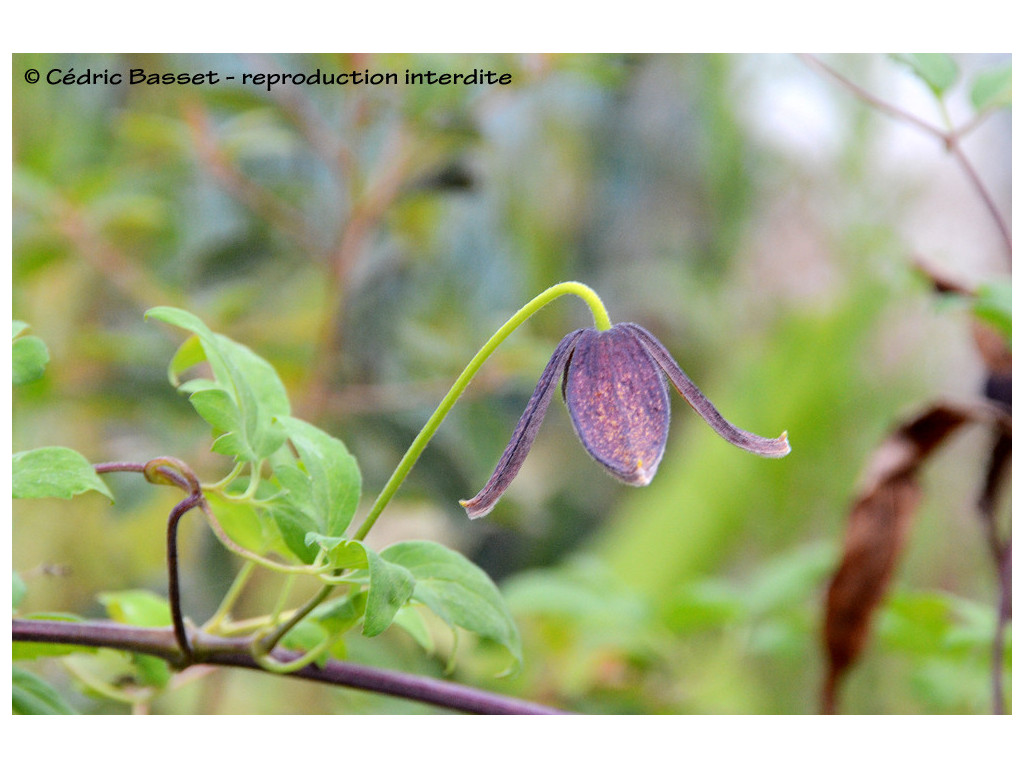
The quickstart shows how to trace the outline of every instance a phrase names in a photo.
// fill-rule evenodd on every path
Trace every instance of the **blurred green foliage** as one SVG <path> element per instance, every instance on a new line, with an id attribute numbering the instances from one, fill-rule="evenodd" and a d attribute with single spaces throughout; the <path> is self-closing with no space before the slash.
<path id="1" fill-rule="evenodd" d="M 889 123 L 792 57 L 681 55 L 17 55 L 13 70 L 204 72 L 494 70 L 513 74 L 510 86 L 241 86 L 59 86 L 14 79 L 13 311 L 50 350 L 45 375 L 15 390 L 13 449 L 66 445 L 95 462 L 178 456 L 212 481 L 230 465 L 210 451 L 209 431 L 165 377 L 180 336 L 141 317 L 153 305 L 181 306 L 274 364 L 298 415 L 342 439 L 357 458 L 371 500 L 445 390 L 482 342 L 524 302 L 558 280 L 580 280 L 597 289 L 613 317 L 650 327 L 731 422 L 764 435 L 788 430 L 794 453 L 783 461 L 765 462 L 722 443 L 677 400 L 669 446 L 655 482 L 643 490 L 616 486 L 579 448 L 562 408 L 552 408 L 520 476 L 490 518 L 470 524 L 456 501 L 477 491 L 497 461 L 545 360 L 563 334 L 588 322 L 584 306 L 565 301 L 548 308 L 510 338 L 461 400 L 368 541 L 378 550 L 400 537 L 436 539 L 465 553 L 503 586 L 523 636 L 524 662 L 518 675 L 500 679 L 500 649 L 460 638 L 454 675 L 466 682 L 585 712 L 769 713 L 817 710 L 822 599 L 862 464 L 896 418 L 933 396 L 975 396 L 985 377 L 970 336 L 968 307 L 939 309 L 913 271 L 913 218 L 930 179 L 880 161 Z M 895 588 L 844 700 L 845 712 L 984 713 L 996 582 L 972 500 L 984 471 L 983 439 L 971 434 L 944 450 L 924 478 L 926 493 Z M 100 617 L 126 589 L 164 593 L 163 526 L 176 492 L 107 475 L 117 505 L 91 493 L 68 502 L 25 500 L 14 505 L 13 545 L 20 612 L 65 611 Z M 221 671 L 152 700 L 157 712 L 432 712 L 394 699 L 238 672 Z M 200 622 L 214 611 L 238 566 L 197 520 L 185 519 L 182 531 L 184 608 Z M 947 98 L 965 89 L 979 110 L 1009 102 L 1006 59 L 956 58 L 985 78 L 952 80 L 945 60 L 918 57 L 905 60 Z M 355 636 L 345 650 L 353 660 L 438 675 L 453 648 L 426 655 L 407 634 L 390 628 L 375 642 Z M 70 701 L 79 711 L 125 711 L 88 695 L 125 672 L 114 653 L 82 659 Z M 996 286 L 977 309 L 1008 323 L 998 255 L 958 253 L 954 247 L 937 257 Z M 863 82 L 897 98 L 908 68 L 885 56 L 839 58 Z M 50 659 L 21 680 L 25 708 L 55 707 L 50 686 L 68 686 Z M 990 225 L 982 213 L 926 209 L 927 215 L 956 217 L 983 244 Z M 272 575 L 245 597 L 246 611 L 269 611 Z M 795 99 L 828 127 L 818 134 L 783 108 Z M 1009 161 L 1008 117 L 996 144 L 997 162 Z M 143 683 L 163 685 L 162 667 Z"/>

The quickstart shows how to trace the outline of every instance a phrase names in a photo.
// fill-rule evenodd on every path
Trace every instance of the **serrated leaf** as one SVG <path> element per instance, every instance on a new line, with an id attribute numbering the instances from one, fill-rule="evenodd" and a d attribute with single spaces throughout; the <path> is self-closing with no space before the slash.
<path id="1" fill-rule="evenodd" d="M 42 377 L 49 360 L 49 353 L 46 345 L 41 338 L 34 336 L 27 336 L 13 340 L 12 351 L 12 380 L 14 385 L 20 385 L 34 381 Z"/>
<path id="2" fill-rule="evenodd" d="M 40 678 L 21 668 L 14 666 L 12 670 L 12 710 L 14 714 L 33 715 L 59 715 L 76 714 L 75 710 L 68 705 L 54 688 Z"/>
<path id="3" fill-rule="evenodd" d="M 105 608 L 110 618 L 120 623 L 143 627 L 156 627 L 167 626 L 172 623 L 170 608 L 167 599 L 147 590 L 136 589 L 113 592 L 105 592 L 97 595 L 97 599 Z"/>
<path id="4" fill-rule="evenodd" d="M 1008 63 L 1006 66 L 980 73 L 975 79 L 971 89 L 970 97 L 975 110 L 979 112 L 989 109 L 1006 108 L 1012 106 L 1012 68 Z"/>
<path id="5" fill-rule="evenodd" d="M 13 461 L 12 489 L 14 498 L 58 498 L 69 499 L 78 494 L 92 490 L 103 494 L 113 501 L 113 495 L 85 457 L 70 448 L 62 447 L 44 447 L 14 454 Z"/>
<path id="6" fill-rule="evenodd" d="M 910 66 L 912 70 L 936 95 L 941 97 L 956 81 L 959 76 L 959 68 L 954 59 L 947 54 L 939 53 L 915 53 L 913 54 L 897 54 L 894 58 Z"/>
<path id="7" fill-rule="evenodd" d="M 342 537 L 355 512 L 361 489 L 361 476 L 355 459 L 340 440 L 299 419 L 285 416 L 277 418 L 299 455 L 301 466 L 279 465 L 274 468 L 288 494 L 283 501 L 300 509 L 317 522 L 317 527 L 311 531 L 329 537 Z"/>
<path id="8" fill-rule="evenodd" d="M 381 552 L 381 557 L 408 570 L 415 580 L 413 599 L 425 605 L 448 625 L 461 627 L 498 643 L 505 647 L 517 661 L 521 663 L 521 641 L 518 630 L 500 592 L 485 572 L 460 554 L 435 542 L 425 541 L 407 541 L 389 546 Z"/>
<path id="9" fill-rule="evenodd" d="M 224 403 L 214 403 L 211 396 L 200 398 L 199 403 L 206 411 L 197 411 L 202 418 L 211 414 L 220 425 L 212 424 L 219 432 L 227 422 L 232 428 L 215 439 L 213 451 L 236 457 L 240 461 L 259 461 L 273 454 L 284 442 L 284 432 L 274 419 L 290 414 L 290 404 L 284 387 L 272 366 L 245 346 L 212 331 L 199 318 L 184 310 L 172 307 L 158 307 L 148 311 L 145 317 L 156 319 L 192 332 L 198 340 L 203 354 L 187 342 L 176 353 L 168 369 L 169 378 L 180 390 L 188 392 L 222 390 L 232 400 L 237 411 L 237 417 L 229 419 Z M 203 379 L 198 386 L 178 383 L 183 372 L 204 359 L 209 363 L 214 375 L 214 385 Z"/>

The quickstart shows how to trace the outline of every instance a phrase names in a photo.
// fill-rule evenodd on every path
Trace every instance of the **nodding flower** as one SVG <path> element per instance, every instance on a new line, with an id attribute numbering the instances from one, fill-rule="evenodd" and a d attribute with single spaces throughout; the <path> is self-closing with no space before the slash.
<path id="1" fill-rule="evenodd" d="M 786 433 L 773 440 L 737 428 L 725 419 L 678 365 L 664 346 L 649 331 L 633 323 L 619 323 L 604 331 L 589 328 L 573 331 L 561 340 L 545 368 L 501 458 L 483 489 L 472 499 L 460 501 L 472 520 L 488 514 L 514 479 L 531 448 L 549 404 L 557 381 L 561 379 L 562 395 L 576 433 L 588 453 L 616 479 L 639 487 L 651 483 L 664 453 L 670 421 L 670 404 L 665 375 L 690 405 L 722 438 L 746 451 L 766 457 L 779 458 L 791 452 Z"/>

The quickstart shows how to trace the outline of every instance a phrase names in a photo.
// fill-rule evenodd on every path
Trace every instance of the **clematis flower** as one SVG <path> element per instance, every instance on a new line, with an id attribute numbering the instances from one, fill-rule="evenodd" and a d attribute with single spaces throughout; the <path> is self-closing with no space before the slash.
<path id="1" fill-rule="evenodd" d="M 563 397 L 576 433 L 588 453 L 615 478 L 630 485 L 641 486 L 651 483 L 664 453 L 670 420 L 670 403 L 665 377 L 705 421 L 725 440 L 749 452 L 767 457 L 782 457 L 791 452 L 786 433 L 775 439 L 764 438 L 729 424 L 685 373 L 666 349 L 649 331 L 633 323 L 618 323 L 607 330 L 583 329 L 571 332 L 561 340 L 545 368 L 505 450 L 485 487 L 474 498 L 460 502 L 472 520 L 488 514 L 517 475 L 534 441 L 560 377 Z"/>

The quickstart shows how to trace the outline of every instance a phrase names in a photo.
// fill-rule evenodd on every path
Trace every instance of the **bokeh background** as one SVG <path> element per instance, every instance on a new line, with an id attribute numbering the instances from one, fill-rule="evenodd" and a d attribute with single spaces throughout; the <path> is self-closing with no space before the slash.
<path id="1" fill-rule="evenodd" d="M 783 55 L 32 55 L 14 55 L 13 307 L 51 349 L 47 375 L 14 394 L 13 449 L 66 444 L 96 462 L 178 455 L 211 481 L 224 474 L 224 458 L 209 454 L 209 431 L 167 381 L 166 366 L 182 336 L 142 316 L 153 305 L 180 305 L 273 362 L 299 414 L 344 440 L 359 460 L 369 503 L 450 383 L 492 331 L 529 299 L 558 280 L 581 280 L 598 290 L 614 321 L 631 320 L 652 329 L 729 420 L 764 435 L 788 430 L 794 452 L 782 461 L 761 460 L 722 443 L 677 397 L 666 455 L 654 483 L 642 490 L 617 485 L 579 447 L 563 407 L 554 403 L 522 472 L 492 515 L 471 524 L 458 504 L 486 482 L 556 341 L 590 321 L 583 303 L 567 298 L 544 309 L 502 346 L 464 396 L 371 536 L 372 545 L 405 538 L 434 538 L 465 553 L 500 584 L 524 634 L 524 668 L 500 680 L 498 650 L 463 639 L 454 679 L 586 713 L 807 713 L 816 711 L 824 666 L 820 639 L 824 590 L 838 560 L 847 512 L 864 464 L 892 425 L 935 398 L 978 398 L 985 377 L 964 303 L 937 298 L 913 266 L 920 258 L 974 283 L 1009 273 L 1007 248 L 974 187 L 936 139 L 867 105 L 802 58 Z M 844 688 L 843 711 L 866 713 L 969 713 L 990 711 L 991 639 L 995 621 L 995 576 L 975 507 L 988 437 L 968 429 L 940 452 L 924 474 L 925 499 L 864 657 Z M 18 501 L 13 510 L 13 561 L 29 587 L 21 610 L 103 615 L 101 593 L 140 587 L 164 593 L 163 524 L 176 495 L 128 476 L 109 478 L 116 506 L 93 494 L 68 502 Z M 217 671 L 166 691 L 151 705 L 155 712 L 430 712 L 408 702 L 243 672 Z M 19 75 L 30 66 L 39 70 L 185 72 L 494 71 L 512 73 L 508 86 L 256 86 L 32 85 Z M 822 57 L 872 94 L 937 125 L 945 119 L 929 89 L 901 62 L 879 54 Z M 185 609 L 200 622 L 213 611 L 238 566 L 197 519 L 184 524 Z M 963 144 L 1006 220 L 1011 202 L 1009 110 L 988 115 Z M 445 666 L 394 628 L 372 641 L 353 636 L 348 653 L 356 661 L 440 675 Z M 971 74 L 1007 63 L 1008 56 L 960 55 L 961 81 L 945 101 L 953 125 L 969 121 Z M 72 684 L 59 659 L 33 664 L 85 712 L 127 711 Z M 247 610 L 263 611 L 278 589 L 269 576 L 244 601 Z"/>

